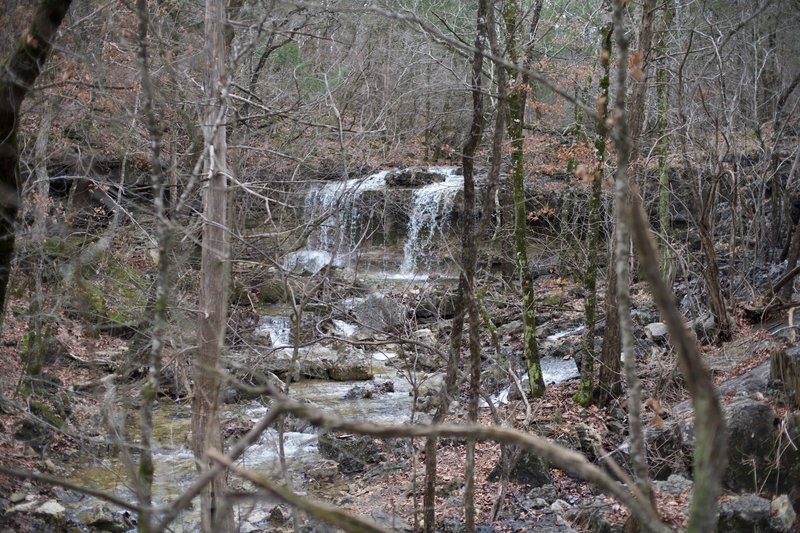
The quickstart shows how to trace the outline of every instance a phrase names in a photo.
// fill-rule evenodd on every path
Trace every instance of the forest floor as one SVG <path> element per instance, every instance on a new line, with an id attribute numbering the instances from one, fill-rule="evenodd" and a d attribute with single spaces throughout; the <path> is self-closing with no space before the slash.
<path id="1" fill-rule="evenodd" d="M 69 395 L 68 422 L 61 431 L 54 432 L 45 446 L 36 450 L 14 436 L 29 411 L 20 390 L 24 371 L 18 355 L 27 327 L 23 317 L 27 304 L 25 298 L 9 301 L 0 353 L 5 369 L 0 375 L 0 389 L 5 399 L 0 420 L 0 464 L 7 468 L 39 472 L 55 477 L 66 476 L 74 464 L 84 461 L 87 450 L 82 448 L 83 431 L 103 436 L 102 394 L 86 384 L 96 383 L 109 373 L 103 362 L 110 363 L 128 348 L 126 339 L 104 334 L 96 335 L 81 329 L 56 331 L 55 336 L 68 357 L 60 357 L 44 370 L 58 385 L 60 395 Z M 502 486 L 499 480 L 489 481 L 489 475 L 499 462 L 501 450 L 498 444 L 482 442 L 476 446 L 476 507 L 481 531 L 567 530 L 561 507 L 570 508 L 591 501 L 605 505 L 604 520 L 621 525 L 628 515 L 624 507 L 585 483 L 555 469 L 549 469 L 548 495 L 519 481 L 508 482 L 499 521 L 492 521 L 492 510 Z M 388 455 L 387 461 L 362 473 L 346 476 L 336 481 L 310 482 L 305 490 L 310 494 L 386 523 L 416 529 L 422 518 L 422 487 L 424 480 L 424 444 L 419 438 L 412 443 L 411 453 Z M 524 401 L 500 405 L 494 418 L 486 408 L 482 410 L 481 423 L 510 425 L 576 448 L 575 426 L 587 426 L 599 437 L 602 450 L 613 450 L 621 443 L 625 425 L 624 402 L 607 408 L 579 407 L 572 399 L 577 387 L 574 381 L 548 387 L 545 397 L 530 402 L 531 417 L 526 417 Z M 649 357 L 641 357 L 641 371 L 645 392 L 644 425 L 659 427 L 672 405 L 686 398 L 669 346 L 642 341 Z M 439 441 L 437 481 L 437 522 L 440 531 L 458 531 L 463 523 L 464 443 L 444 439 Z M 737 349 L 769 336 L 766 331 L 739 321 L 735 338 L 723 346 L 703 346 L 703 354 L 719 383 L 752 369 L 766 359 L 770 353 Z M 66 491 L 0 474 L 0 525 L 16 531 L 36 530 L 36 519 L 24 514 L 7 514 L 2 511 L 26 495 L 63 497 Z M 583 303 L 570 296 L 580 290 L 572 283 L 550 277 L 538 283 L 539 298 L 553 303 L 550 314 L 569 326 L 580 320 Z M 689 490 L 677 494 L 656 492 L 657 507 L 666 522 L 679 527 L 684 525 Z M 634 285 L 635 309 L 651 307 L 643 284 Z M 580 531 L 589 528 L 588 519 L 571 517 L 570 526 Z M 447 420 L 458 423 L 467 420 L 462 407 Z M 512 336 L 509 341 L 511 351 L 521 351 L 521 339 Z M 133 397 L 139 383 L 131 383 L 125 390 Z M 465 406 L 467 390 L 464 385 L 460 405 Z M 571 353 L 569 345 L 561 353 Z"/>

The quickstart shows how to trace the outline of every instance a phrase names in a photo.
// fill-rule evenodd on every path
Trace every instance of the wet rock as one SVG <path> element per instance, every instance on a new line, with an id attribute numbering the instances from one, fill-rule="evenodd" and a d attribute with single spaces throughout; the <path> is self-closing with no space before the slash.
<path id="1" fill-rule="evenodd" d="M 414 167 L 393 171 L 388 173 L 385 178 L 387 187 L 393 187 L 412 188 L 421 187 L 432 183 L 445 181 L 446 177 L 442 174 L 430 170 L 425 168 Z"/>
<path id="2" fill-rule="evenodd" d="M 52 523 L 58 523 L 64 521 L 66 509 L 60 503 L 55 500 L 48 500 L 43 502 L 35 499 L 12 507 L 6 511 L 8 514 L 21 513 L 29 513 L 36 517 L 44 519 Z"/>
<path id="3" fill-rule="evenodd" d="M 374 374 L 372 368 L 371 359 L 363 352 L 359 350 L 348 350 L 337 358 L 334 362 L 329 363 L 328 376 L 335 381 L 360 381 L 373 379 Z"/>
<path id="4" fill-rule="evenodd" d="M 531 488 L 551 484 L 552 480 L 547 463 L 539 457 L 524 450 L 519 450 L 515 452 L 515 462 L 513 462 L 510 472 L 510 480 L 519 482 L 524 484 Z M 498 463 L 488 476 L 488 481 L 493 482 L 497 481 L 501 478 L 503 463 L 498 461 Z"/>
<path id="5" fill-rule="evenodd" d="M 325 251 L 315 250 L 311 251 L 307 250 L 301 250 L 285 255 L 283 263 L 285 268 L 297 274 L 304 275 L 314 275 L 320 272 L 322 269 L 331 264 L 333 258 L 331 254 Z"/>
<path id="6" fill-rule="evenodd" d="M 721 505 L 718 526 L 718 530 L 728 533 L 781 533 L 791 531 L 791 526 L 787 527 L 778 519 L 772 517 L 772 509 L 770 501 L 753 494 L 745 494 L 730 502 L 725 502 Z"/>
<path id="7" fill-rule="evenodd" d="M 368 436 L 361 436 L 342 433 L 329 432 L 319 435 L 319 452 L 323 457 L 338 462 L 340 473 L 351 474 L 364 471 L 367 464 L 379 463 L 387 459 L 380 442 Z"/>
<path id="8" fill-rule="evenodd" d="M 360 326 L 368 332 L 398 331 L 404 323 L 406 318 L 406 312 L 404 306 L 399 302 L 385 295 L 378 293 L 373 293 L 362 301 L 356 303 L 350 311 Z"/>
<path id="9" fill-rule="evenodd" d="M 115 533 L 121 533 L 129 530 L 135 526 L 130 517 L 125 514 L 115 513 L 105 506 L 91 508 L 78 514 L 78 518 L 82 523 L 89 527 L 94 531 L 99 531 Z"/>
<path id="10" fill-rule="evenodd" d="M 645 332 L 648 339 L 654 342 L 658 343 L 662 343 L 666 341 L 668 334 L 667 325 L 661 322 L 655 322 L 649 324 L 645 326 Z"/>
<path id="11" fill-rule="evenodd" d="M 266 375 L 274 374 L 283 381 L 292 380 L 298 377 L 313 379 L 327 379 L 329 362 L 336 357 L 335 352 L 321 347 L 316 347 L 311 351 L 301 352 L 295 364 L 291 350 L 279 350 L 263 357 L 256 358 L 251 362 L 254 372 Z"/>

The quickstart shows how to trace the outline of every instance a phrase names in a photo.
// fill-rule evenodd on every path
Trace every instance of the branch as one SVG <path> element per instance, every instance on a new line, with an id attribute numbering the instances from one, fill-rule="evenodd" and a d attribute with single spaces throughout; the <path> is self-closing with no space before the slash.
<path id="1" fill-rule="evenodd" d="M 81 486 L 60 478 L 53 477 L 29 471 L 11 469 L 0 465 L 0 472 L 16 478 L 25 479 L 39 482 L 54 486 L 59 486 L 63 488 L 91 496 L 137 513 L 141 512 L 144 508 L 125 499 L 120 498 L 113 494 L 97 489 Z"/>
<path id="2" fill-rule="evenodd" d="M 227 457 L 214 450 L 207 452 L 208 457 L 261 488 L 267 491 L 278 499 L 303 511 L 312 517 L 352 533 L 387 533 L 387 530 L 380 527 L 372 521 L 364 519 L 338 507 L 308 499 L 296 494 L 291 490 L 273 481 L 266 476 L 253 473 L 237 466 Z"/>
<path id="3" fill-rule="evenodd" d="M 434 425 L 416 426 L 396 425 L 392 426 L 348 421 L 322 413 L 319 409 L 292 400 L 280 394 L 273 387 L 273 396 L 276 402 L 275 409 L 303 418 L 321 429 L 342 431 L 381 438 L 444 437 L 482 441 L 492 441 L 500 443 L 514 445 L 540 457 L 557 467 L 602 489 L 622 502 L 640 521 L 651 532 L 666 532 L 667 530 L 650 504 L 634 486 L 627 488 L 620 484 L 581 454 L 561 447 L 545 439 L 510 428 L 475 424 L 459 425 Z"/>

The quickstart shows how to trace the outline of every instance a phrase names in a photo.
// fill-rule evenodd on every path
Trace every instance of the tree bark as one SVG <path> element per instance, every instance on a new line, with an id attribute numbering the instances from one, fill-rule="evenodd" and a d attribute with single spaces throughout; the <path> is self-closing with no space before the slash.
<path id="1" fill-rule="evenodd" d="M 485 124 L 484 113 L 484 99 L 482 87 L 483 53 L 487 46 L 488 36 L 487 24 L 489 5 L 489 0 L 479 0 L 476 22 L 477 29 L 475 43 L 476 52 L 473 58 L 472 83 L 473 116 L 469 134 L 462 151 L 462 162 L 464 178 L 464 195 L 463 202 L 464 222 L 462 230 L 462 267 L 466 291 L 465 295 L 469 316 L 470 390 L 468 409 L 468 417 L 471 423 L 477 422 L 480 387 L 480 370 L 481 364 L 479 326 L 479 314 L 476 302 L 474 276 L 477 257 L 477 238 L 474 230 L 475 194 L 474 169 L 474 157 L 481 140 Z M 465 487 L 464 499 L 465 513 L 465 528 L 468 533 L 475 533 L 475 506 L 474 502 L 475 490 L 475 440 L 468 440 L 466 444 Z"/>
<path id="2" fill-rule="evenodd" d="M 207 0 L 205 15 L 206 54 L 208 66 L 205 88 L 206 109 L 204 129 L 205 147 L 204 172 L 208 180 L 204 196 L 204 220 L 202 240 L 199 348 L 194 363 L 194 387 L 192 429 L 192 446 L 200 473 L 213 466 L 205 454 L 207 450 L 223 451 L 219 417 L 221 371 L 220 358 L 227 313 L 227 264 L 229 249 L 227 229 L 227 174 L 226 147 L 225 56 L 224 30 L 226 19 L 225 0 Z M 224 473 L 219 473 L 201 494 L 201 527 L 204 532 L 234 530 L 230 505 L 225 496 L 226 482 Z"/>
<path id="3" fill-rule="evenodd" d="M 39 75 L 48 56 L 58 29 L 70 7 L 71 0 L 42 0 L 35 11 L 33 19 L 18 41 L 13 52 L 3 63 L 0 74 L 0 334 L 2 330 L 3 319 L 12 258 L 14 254 L 16 217 L 21 201 L 19 187 L 20 180 L 18 143 L 17 138 L 22 102 Z"/>
<path id="4" fill-rule="evenodd" d="M 605 159 L 608 131 L 607 126 L 610 77 L 610 62 L 613 26 L 609 23 L 601 32 L 602 37 L 600 63 L 603 72 L 599 83 L 600 93 L 598 100 L 598 129 L 595 141 L 595 167 L 592 179 L 592 186 L 588 205 L 589 219 L 586 273 L 584 277 L 584 287 L 586 295 L 585 310 L 585 332 L 582 350 L 581 365 L 581 377 L 574 400 L 585 407 L 594 401 L 595 392 L 594 388 L 595 350 L 594 346 L 596 321 L 598 256 L 600 239 L 600 207 L 602 196 L 602 184 L 605 174 Z"/>
<path id="5" fill-rule="evenodd" d="M 146 0 L 137 0 L 136 8 L 139 20 L 139 50 L 138 54 L 143 101 L 143 115 L 150 139 L 151 186 L 156 220 L 157 274 L 154 303 L 152 309 L 147 380 L 141 391 L 142 404 L 140 415 L 141 448 L 137 476 L 136 490 L 142 510 L 139 515 L 138 528 L 141 533 L 149 533 L 154 527 L 152 509 L 152 488 L 154 480 L 154 463 L 152 454 L 153 404 L 156 400 L 161 370 L 161 359 L 167 323 L 167 312 L 170 265 L 169 254 L 171 233 L 164 200 L 167 181 L 161 163 L 161 128 L 155 111 L 155 90 L 150 71 L 148 46 L 149 14 Z"/>
<path id="6" fill-rule="evenodd" d="M 616 240 L 616 250 L 617 298 L 624 368 L 628 389 L 628 411 L 630 439 L 630 452 L 636 484 L 643 495 L 653 502 L 649 483 L 646 452 L 641 421 L 641 383 L 638 377 L 634 350 L 633 329 L 631 314 L 630 287 L 630 217 L 626 216 L 631 198 L 634 194 L 631 190 L 628 174 L 631 150 L 627 128 L 625 97 L 627 80 L 628 42 L 624 27 L 625 0 L 614 0 L 614 24 L 619 57 L 617 76 L 617 89 L 613 117 L 614 127 L 612 131 L 618 156 L 618 164 L 615 176 L 615 211 L 617 215 Z"/>
<path id="7" fill-rule="evenodd" d="M 634 83 L 631 98 L 628 126 L 631 145 L 631 158 L 638 159 L 645 115 L 645 105 L 648 80 L 649 59 L 652 46 L 653 26 L 656 10 L 656 0 L 644 0 L 642 8 L 642 15 L 639 30 L 639 37 L 636 54 L 638 71 L 642 77 Z"/>
<path id="8" fill-rule="evenodd" d="M 513 70 L 509 70 L 509 79 L 515 79 L 511 91 L 507 98 L 508 112 L 508 133 L 511 144 L 511 153 L 512 165 L 511 176 L 513 192 L 515 220 L 514 225 L 514 251 L 517 274 L 522 288 L 523 318 L 523 348 L 532 397 L 540 397 L 544 395 L 545 389 L 541 368 L 536 331 L 536 306 L 534 289 L 528 261 L 526 228 L 527 222 L 524 188 L 525 171 L 524 164 L 524 124 L 527 95 L 530 89 L 528 76 L 523 77 Z M 520 22 L 520 6 L 517 0 L 508 0 L 503 14 L 507 33 L 507 51 L 510 62 L 517 63 L 521 56 L 517 38 L 516 29 Z M 530 63 L 534 36 L 543 1 L 538 0 L 534 7 L 528 44 L 523 51 L 526 65 Z"/>

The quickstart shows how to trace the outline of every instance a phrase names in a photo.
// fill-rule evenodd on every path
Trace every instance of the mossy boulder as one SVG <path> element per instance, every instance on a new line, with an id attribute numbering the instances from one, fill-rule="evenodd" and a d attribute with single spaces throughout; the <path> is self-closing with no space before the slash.
<path id="1" fill-rule="evenodd" d="M 266 305 L 276 304 L 284 302 L 286 300 L 284 284 L 280 279 L 267 279 L 258 287 L 258 295 L 260 303 Z"/>
<path id="2" fill-rule="evenodd" d="M 100 330 L 107 330 L 113 333 L 130 333 L 139 325 L 145 312 L 151 284 L 145 272 L 129 264 L 126 264 L 109 254 L 105 254 L 96 269 L 86 269 L 74 275 L 70 289 L 71 298 L 68 304 L 70 315 L 85 321 Z M 64 280 L 66 285 L 70 280 Z"/>

